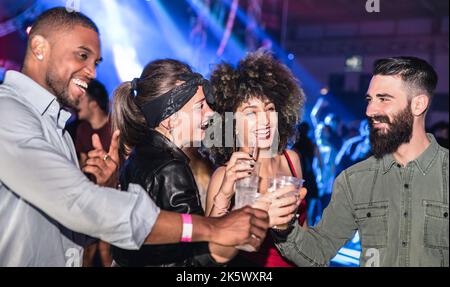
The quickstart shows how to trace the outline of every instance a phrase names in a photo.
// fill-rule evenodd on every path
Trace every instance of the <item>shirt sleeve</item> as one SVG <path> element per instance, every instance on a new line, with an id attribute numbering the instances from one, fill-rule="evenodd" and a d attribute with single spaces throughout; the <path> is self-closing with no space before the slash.
<path id="1" fill-rule="evenodd" d="M 100 187 L 89 181 L 77 167 L 47 139 L 50 135 L 43 129 L 43 118 L 15 99 L 7 97 L 0 97 L 0 180 L 8 189 L 21 198 L 64 226 L 74 231 L 98 238 L 125 249 L 137 249 L 141 246 L 153 227 L 159 214 L 160 210 L 148 196 L 143 189 L 135 185 L 130 185 L 129 192 L 123 192 L 113 189 Z"/>
<path id="2" fill-rule="evenodd" d="M 329 206 L 324 210 L 321 221 L 315 227 L 305 230 L 297 225 L 288 236 L 282 236 L 274 232 L 272 233 L 277 247 L 283 255 L 298 266 L 327 266 L 332 258 L 336 255 L 339 249 L 349 240 L 353 237 L 357 229 L 357 226 L 353 214 L 353 209 L 345 183 L 345 177 L 343 173 L 335 180 L 332 197 Z"/>

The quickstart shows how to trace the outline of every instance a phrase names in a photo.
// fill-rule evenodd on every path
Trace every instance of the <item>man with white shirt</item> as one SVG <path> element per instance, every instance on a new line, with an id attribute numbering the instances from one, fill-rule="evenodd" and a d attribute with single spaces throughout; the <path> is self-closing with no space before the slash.
<path id="1" fill-rule="evenodd" d="M 88 180 L 79 169 L 75 151 L 70 135 L 63 129 L 70 114 L 64 109 L 76 107 L 81 97 L 85 96 L 87 85 L 95 77 L 96 67 L 101 61 L 98 29 L 90 19 L 78 12 L 69 12 L 62 8 L 54 8 L 43 13 L 34 24 L 30 33 L 25 61 L 22 73 L 7 71 L 0 83 L 0 266 L 80 266 L 86 234 L 125 249 L 138 249 L 143 243 L 175 243 L 187 238 L 191 241 L 208 241 L 223 245 L 232 246 L 249 243 L 257 247 L 263 241 L 268 225 L 268 217 L 265 212 L 247 207 L 221 219 L 214 219 L 192 216 L 192 222 L 185 222 L 179 214 L 161 211 L 140 186 L 131 185 L 128 192 L 98 186 Z M 105 153 L 104 160 L 108 161 L 109 155 Z"/>

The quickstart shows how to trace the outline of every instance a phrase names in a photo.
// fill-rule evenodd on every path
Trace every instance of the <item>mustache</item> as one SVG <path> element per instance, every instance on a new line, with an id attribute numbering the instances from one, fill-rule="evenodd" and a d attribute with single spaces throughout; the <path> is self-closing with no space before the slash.
<path id="1" fill-rule="evenodd" d="M 370 126 L 373 127 L 374 123 L 374 121 L 378 121 L 376 122 L 391 124 L 391 122 L 388 117 L 389 116 L 377 115 L 379 116 L 368 117 L 367 119 Z"/>

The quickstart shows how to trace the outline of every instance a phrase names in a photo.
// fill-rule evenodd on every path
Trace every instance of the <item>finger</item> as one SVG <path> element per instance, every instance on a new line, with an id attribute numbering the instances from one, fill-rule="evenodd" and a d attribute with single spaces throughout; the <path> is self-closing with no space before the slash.
<path id="1" fill-rule="evenodd" d="M 294 214 L 283 217 L 277 217 L 272 220 L 271 221 L 270 226 L 273 227 L 279 225 L 281 225 L 286 224 L 291 222 L 293 217 L 296 215 Z"/>
<path id="2" fill-rule="evenodd" d="M 83 172 L 94 175 L 98 182 L 98 179 L 102 177 L 102 170 L 100 169 L 96 166 L 85 166 L 82 170 Z"/>
<path id="3" fill-rule="evenodd" d="M 119 158 L 119 142 L 120 132 L 121 131 L 117 130 L 113 133 L 108 155 L 109 154 L 114 161 L 118 162 Z"/>
<path id="4" fill-rule="evenodd" d="M 236 173 L 235 179 L 236 181 L 250 176 L 253 174 L 250 172 L 238 172 L 240 173 Z"/>
<path id="5" fill-rule="evenodd" d="M 252 205 L 252 208 L 259 209 L 263 210 L 267 212 L 269 210 L 270 206 L 270 201 L 268 201 L 265 199 L 261 197 Z"/>
<path id="6" fill-rule="evenodd" d="M 252 216 L 250 220 L 251 226 L 262 230 L 265 232 L 269 227 L 269 216 L 267 212 L 259 209 L 250 208 L 252 209 L 248 212 L 253 215 Z"/>
<path id="7" fill-rule="evenodd" d="M 252 234 L 262 241 L 263 238 L 264 240 L 267 231 L 268 225 L 267 228 L 261 228 L 255 225 L 253 225 L 250 229 L 250 233 Z"/>
<path id="8" fill-rule="evenodd" d="M 292 192 L 292 193 L 297 192 L 297 188 L 296 190 L 295 186 L 285 186 L 287 187 L 283 187 L 276 190 L 273 194 L 274 197 L 277 198 L 283 197 L 283 196 Z"/>
<path id="9" fill-rule="evenodd" d="M 303 187 L 302 187 L 300 191 L 300 199 L 302 200 L 306 197 L 307 193 L 307 189 Z"/>
<path id="10" fill-rule="evenodd" d="M 286 207 L 273 209 L 273 207 L 269 212 L 269 216 L 270 214 L 271 219 L 278 217 L 283 217 L 291 215 L 294 215 L 297 209 L 297 205 L 292 205 Z"/>
<path id="11" fill-rule="evenodd" d="M 93 158 L 97 157 L 103 159 L 104 155 L 105 157 L 106 152 L 103 150 L 93 149 L 95 150 L 92 150 L 88 152 L 88 156 L 89 158 Z"/>
<path id="12" fill-rule="evenodd" d="M 92 137 L 92 147 L 93 145 L 94 149 L 99 150 L 103 150 L 103 146 L 102 145 L 99 137 L 98 134 L 93 134 Z"/>
<path id="13" fill-rule="evenodd" d="M 244 210 L 248 213 L 249 213 L 262 220 L 266 220 L 267 221 L 269 216 L 267 212 L 260 210 L 249 207 Z"/>
<path id="14" fill-rule="evenodd" d="M 237 152 L 233 153 L 228 164 L 232 166 L 235 165 L 236 161 L 239 159 L 243 159 L 252 160 L 251 154 L 250 156 L 249 154 L 242 152 Z"/>
<path id="15" fill-rule="evenodd" d="M 250 155 L 252 159 L 256 161 L 258 159 L 256 158 L 259 153 L 258 147 L 255 146 L 253 149 L 251 154 Z"/>
<path id="16" fill-rule="evenodd" d="M 248 240 L 248 242 L 246 244 L 252 245 L 250 246 L 254 247 L 255 251 L 258 251 L 263 241 L 261 239 L 256 237 L 257 236 L 253 237 L 251 236 Z"/>
<path id="17" fill-rule="evenodd" d="M 292 205 L 296 205 L 297 201 L 297 197 L 295 196 L 290 196 L 288 197 L 287 197 L 275 199 L 272 202 L 272 207 L 275 208 L 279 208 L 288 206 Z"/>
<path id="18" fill-rule="evenodd" d="M 235 171 L 253 171 L 253 170 L 255 166 L 253 162 L 249 161 L 247 162 L 245 162 L 234 165 Z"/>
<path id="19" fill-rule="evenodd" d="M 108 168 L 105 161 L 104 160 L 97 157 L 93 158 L 89 158 L 86 162 L 86 165 L 96 166 L 101 169 L 104 170 Z"/>

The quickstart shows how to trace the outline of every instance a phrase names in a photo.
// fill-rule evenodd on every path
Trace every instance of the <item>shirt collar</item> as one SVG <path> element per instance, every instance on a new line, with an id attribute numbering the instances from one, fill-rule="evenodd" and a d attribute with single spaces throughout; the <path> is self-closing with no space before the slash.
<path id="1" fill-rule="evenodd" d="M 419 157 L 412 161 L 412 163 L 416 164 L 420 170 L 423 174 L 427 174 L 432 164 L 438 153 L 439 146 L 435 138 L 432 134 L 427 134 L 428 139 L 430 140 L 430 144 L 427 148 Z M 397 163 L 393 155 L 389 154 L 382 158 L 383 164 L 383 172 L 385 173 L 389 172 L 392 167 Z"/>
<path id="2" fill-rule="evenodd" d="M 33 80 L 24 74 L 16 71 L 7 71 L 4 84 L 10 87 L 21 97 L 25 98 L 31 105 L 37 109 L 42 116 L 47 115 L 53 119 L 59 128 L 64 129 L 65 125 L 71 114 L 62 108 L 56 99 L 56 97 Z"/>

